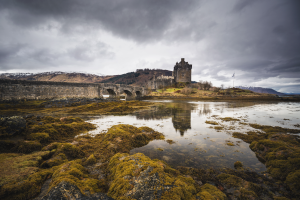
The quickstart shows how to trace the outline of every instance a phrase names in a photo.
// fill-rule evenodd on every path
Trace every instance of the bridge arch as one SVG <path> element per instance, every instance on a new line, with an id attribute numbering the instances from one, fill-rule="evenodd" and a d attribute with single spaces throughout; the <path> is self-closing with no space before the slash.
<path id="1" fill-rule="evenodd" d="M 140 91 L 135 91 L 136 95 L 136 98 L 138 98 L 142 97 L 142 92 Z"/>
<path id="2" fill-rule="evenodd" d="M 117 94 L 116 93 L 113 89 L 106 89 L 109 94 L 109 98 L 115 98 Z"/>

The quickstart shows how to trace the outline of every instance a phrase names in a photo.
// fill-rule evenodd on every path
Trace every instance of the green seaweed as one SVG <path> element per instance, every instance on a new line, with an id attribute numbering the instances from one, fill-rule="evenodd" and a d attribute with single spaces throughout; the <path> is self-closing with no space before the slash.
<path id="1" fill-rule="evenodd" d="M 196 197 L 200 197 L 200 199 L 211 200 L 225 200 L 227 199 L 226 195 L 217 188 L 214 186 L 210 184 L 207 183 L 200 187 L 200 192 L 197 193 Z"/>

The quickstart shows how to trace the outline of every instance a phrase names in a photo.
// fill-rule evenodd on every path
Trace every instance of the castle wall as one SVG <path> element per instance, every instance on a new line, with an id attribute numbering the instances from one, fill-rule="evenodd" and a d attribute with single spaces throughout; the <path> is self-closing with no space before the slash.
<path id="1" fill-rule="evenodd" d="M 72 83 L 56 82 L 50 82 L 30 81 L 12 80 L 0 79 L 0 100 L 6 100 L 29 99 L 44 99 L 61 98 L 70 97 L 68 98 L 80 97 L 84 97 L 91 98 L 100 97 L 100 91 L 99 84 Z"/>
<path id="2" fill-rule="evenodd" d="M 154 79 L 156 80 L 149 81 L 148 84 L 148 88 L 153 89 L 159 89 L 164 87 L 171 86 L 174 84 L 174 79 Z"/>

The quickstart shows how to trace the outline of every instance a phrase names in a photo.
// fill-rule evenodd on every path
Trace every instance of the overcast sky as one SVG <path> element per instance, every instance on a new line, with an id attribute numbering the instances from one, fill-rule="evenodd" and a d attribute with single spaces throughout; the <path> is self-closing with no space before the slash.
<path id="1" fill-rule="evenodd" d="M 211 81 L 216 86 L 232 86 L 232 76 L 235 71 L 235 85 L 250 86 L 270 87 L 281 92 L 300 92 L 300 0 L 171 0 L 45 0 L 0 0 L 0 73 L 21 72 L 71 71 L 110 75 L 122 74 L 145 68 L 155 68 L 173 70 L 174 64 L 184 57 L 192 66 L 192 81 L 206 80 Z"/>

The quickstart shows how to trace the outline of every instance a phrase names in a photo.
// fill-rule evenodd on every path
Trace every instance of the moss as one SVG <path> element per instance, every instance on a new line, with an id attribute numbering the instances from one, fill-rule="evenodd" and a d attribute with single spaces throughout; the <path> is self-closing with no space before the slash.
<path id="1" fill-rule="evenodd" d="M 111 113 L 116 114 L 121 114 L 130 113 L 137 110 L 142 109 L 144 109 L 153 104 L 154 103 L 135 101 L 120 101 L 118 102 L 107 102 L 95 103 L 84 105 L 79 106 L 70 110 L 69 112 L 72 113 L 79 113 L 77 112 L 88 114 L 96 113 L 107 114 Z"/>
<path id="2" fill-rule="evenodd" d="M 300 130 L 295 129 L 281 128 L 283 127 L 274 126 L 276 127 L 272 126 L 263 125 L 255 124 L 249 124 L 252 128 L 259 129 L 265 132 L 270 134 L 271 133 L 300 133 Z"/>
<path id="3" fill-rule="evenodd" d="M 49 138 L 49 134 L 45 133 L 31 133 L 28 137 L 29 140 L 35 140 L 40 142 L 43 143 L 47 142 Z"/>
<path id="4" fill-rule="evenodd" d="M 84 153 L 77 147 L 76 146 L 69 143 L 59 143 L 58 145 L 57 152 L 61 152 L 60 151 L 64 153 L 67 157 L 72 159 L 81 158 L 84 156 Z"/>
<path id="5" fill-rule="evenodd" d="M 95 193 L 100 192 L 104 192 L 104 189 L 100 187 L 101 183 L 99 180 L 95 179 L 89 178 L 88 174 L 86 170 L 81 164 L 82 164 L 81 160 L 73 160 L 75 161 L 70 161 L 61 165 L 57 168 L 55 170 L 52 176 L 52 181 L 48 190 L 49 191 L 54 187 L 60 183 L 60 182 L 65 181 L 75 185 L 80 189 L 84 195 L 86 190 L 87 191 L 92 194 Z"/>
<path id="6" fill-rule="evenodd" d="M 39 170 L 38 169 L 39 164 L 42 162 L 44 156 L 46 156 L 51 152 L 47 151 L 42 151 L 44 152 L 37 152 L 25 155 L 13 153 L 6 153 L 0 154 L 0 185 L 1 185 L 12 182 L 21 181 L 27 178 L 30 174 L 34 173 Z"/>
<path id="7" fill-rule="evenodd" d="M 172 140 L 169 139 L 165 141 L 169 144 L 173 144 L 176 143 Z"/>
<path id="8" fill-rule="evenodd" d="M 217 176 L 217 177 L 220 181 L 221 182 L 225 184 L 225 185 L 231 187 L 229 186 L 237 187 L 241 185 L 243 181 L 242 179 L 234 175 L 222 173 Z"/>
<path id="9" fill-rule="evenodd" d="M 218 125 L 218 123 L 214 121 L 205 121 L 206 124 L 217 125 Z"/>
<path id="10" fill-rule="evenodd" d="M 238 138 L 243 140 L 244 142 L 251 143 L 251 142 L 263 139 L 266 139 L 267 137 L 267 135 L 262 133 L 251 131 L 250 131 L 245 134 L 237 132 L 235 132 L 231 135 L 235 138 Z"/>
<path id="11" fill-rule="evenodd" d="M 296 170 L 296 171 L 289 174 L 286 179 L 285 183 L 287 184 L 294 194 L 296 194 L 299 198 L 300 194 L 300 187 L 299 183 L 300 177 L 300 170 Z"/>
<path id="12" fill-rule="evenodd" d="M 163 151 L 163 149 L 161 148 L 157 148 L 158 151 Z"/>
<path id="13" fill-rule="evenodd" d="M 244 167 L 243 166 L 242 162 L 238 161 L 237 160 L 234 164 L 234 168 L 236 169 Z"/>
<path id="14" fill-rule="evenodd" d="M 94 137 L 81 136 L 76 138 L 78 148 L 84 152 L 85 156 L 89 156 L 93 153 L 96 159 L 102 159 L 102 162 L 108 161 L 113 155 L 119 152 L 122 153 L 129 153 L 130 150 L 136 147 L 140 147 L 147 144 L 151 141 L 157 139 L 164 140 L 164 135 L 158 132 L 157 132 L 150 128 L 146 127 L 142 127 L 138 128 L 130 125 L 120 124 L 111 127 L 105 134 L 99 134 Z"/>
<path id="15" fill-rule="evenodd" d="M 54 156 L 48 160 L 43 162 L 41 165 L 42 168 L 52 168 L 53 166 L 57 166 L 62 164 L 68 161 L 67 157 L 64 155 L 66 154 L 60 153 L 59 154 Z"/>
<path id="16" fill-rule="evenodd" d="M 223 121 L 239 121 L 241 120 L 229 117 L 224 117 L 226 118 L 219 118 Z"/>
<path id="17" fill-rule="evenodd" d="M 214 126 L 213 128 L 217 130 L 223 130 L 223 127 L 221 126 Z"/>
<path id="18" fill-rule="evenodd" d="M 46 116 L 42 118 L 41 119 L 41 123 L 40 125 L 35 123 L 31 124 L 27 122 L 27 127 L 24 134 L 30 139 L 32 140 L 36 138 L 40 141 L 44 143 L 48 143 L 56 141 L 60 141 L 72 138 L 78 134 L 91 130 L 96 129 L 95 125 L 85 122 L 79 118 L 67 117 L 59 119 L 60 118 L 55 118 L 50 116 Z M 33 120 L 37 120 L 35 117 Z"/>
<path id="19" fill-rule="evenodd" d="M 134 187 L 134 182 L 130 182 L 131 177 L 139 177 L 144 170 L 150 169 L 148 176 L 156 175 L 160 179 L 150 183 L 147 187 L 147 177 L 145 183 L 143 188 L 152 187 L 152 186 L 158 190 L 163 187 L 173 185 L 173 187 L 169 187 L 169 190 L 161 190 L 163 191 L 161 199 L 192 199 L 196 191 L 194 186 L 194 182 L 192 178 L 185 177 L 181 176 L 174 176 L 174 174 L 165 173 L 164 169 L 166 166 L 162 161 L 156 160 L 154 161 L 140 153 L 132 155 L 118 153 L 111 158 L 108 168 L 109 168 L 111 174 L 109 179 L 112 180 L 108 193 L 109 196 L 116 199 L 120 199 L 130 197 L 132 198 L 131 193 L 133 196 L 135 192 Z"/>
<path id="20" fill-rule="evenodd" d="M 0 153 L 6 153 L 11 152 L 11 149 L 15 148 L 16 144 L 14 141 L 8 140 L 0 140 Z"/>
<path id="21" fill-rule="evenodd" d="M 30 153 L 36 151 L 38 151 L 42 149 L 42 146 L 40 142 L 36 141 L 22 141 L 16 144 L 18 145 L 15 146 L 13 151 L 15 151 L 19 153 Z"/>
<path id="22" fill-rule="evenodd" d="M 236 146 L 231 142 L 227 142 L 226 145 L 231 146 Z"/>
<path id="23" fill-rule="evenodd" d="M 27 179 L 20 182 L 14 183 L 5 184 L 5 185 L 1 187 L 0 194 L 0 199 L 7 200 L 8 200 L 31 199 L 35 197 L 40 193 L 42 185 L 44 182 L 53 172 L 52 170 L 42 170 L 40 171 L 35 173 L 29 176 Z"/>
<path id="24" fill-rule="evenodd" d="M 196 197 L 200 197 L 200 199 L 211 200 L 225 200 L 227 199 L 226 195 L 213 185 L 205 183 L 202 187 L 201 185 L 200 191 L 201 192 L 197 193 Z"/>
<path id="25" fill-rule="evenodd" d="M 92 165 L 96 163 L 97 161 L 97 160 L 94 155 L 95 154 L 91 154 L 86 160 L 84 163 L 84 165 Z"/>
<path id="26" fill-rule="evenodd" d="M 258 197 L 255 192 L 254 192 L 250 190 L 244 189 L 246 188 L 242 188 L 241 187 L 240 192 L 239 198 L 244 200 L 248 200 L 257 199 Z"/>
<path id="27" fill-rule="evenodd" d="M 274 197 L 276 196 L 272 197 L 275 199 L 273 200 L 291 200 L 289 198 L 283 197 Z"/>

